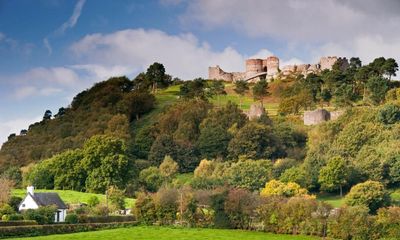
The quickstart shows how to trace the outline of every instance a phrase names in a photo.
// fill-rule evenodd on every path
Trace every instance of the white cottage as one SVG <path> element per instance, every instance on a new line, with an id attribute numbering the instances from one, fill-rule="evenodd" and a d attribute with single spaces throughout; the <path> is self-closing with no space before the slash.
<path id="1" fill-rule="evenodd" d="M 49 192 L 45 193 L 35 193 L 34 191 L 34 187 L 32 186 L 28 186 L 27 189 L 27 194 L 19 206 L 19 211 L 23 211 L 29 209 L 37 209 L 42 206 L 51 206 L 53 205 L 57 207 L 57 211 L 55 213 L 55 222 L 64 222 L 66 217 L 67 207 L 57 193 L 53 193 Z"/>

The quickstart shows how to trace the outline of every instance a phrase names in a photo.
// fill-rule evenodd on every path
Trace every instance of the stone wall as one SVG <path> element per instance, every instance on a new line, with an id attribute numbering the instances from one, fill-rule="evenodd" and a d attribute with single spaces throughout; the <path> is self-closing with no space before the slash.
<path id="1" fill-rule="evenodd" d="M 331 70 L 334 64 L 338 61 L 340 61 L 340 69 L 345 70 L 349 64 L 346 58 L 339 58 L 335 56 L 329 56 L 321 58 L 318 64 L 303 64 L 283 66 L 280 72 L 279 58 L 274 56 L 270 56 L 265 59 L 247 59 L 245 63 L 246 72 L 226 72 L 221 69 L 218 65 L 215 67 L 209 67 L 209 79 L 214 79 L 218 80 L 231 81 L 229 82 L 240 80 L 258 81 L 262 78 L 256 75 L 262 73 L 266 73 L 265 79 L 270 80 L 278 76 L 288 76 L 291 74 L 302 74 L 306 76 L 311 73 L 319 73 L 323 70 L 327 69 Z"/>
<path id="2" fill-rule="evenodd" d="M 331 120 L 335 120 L 339 118 L 344 112 L 342 111 L 336 111 L 330 112 L 324 109 L 316 109 L 318 110 L 310 111 L 305 111 L 303 117 L 304 125 L 314 125 Z"/>

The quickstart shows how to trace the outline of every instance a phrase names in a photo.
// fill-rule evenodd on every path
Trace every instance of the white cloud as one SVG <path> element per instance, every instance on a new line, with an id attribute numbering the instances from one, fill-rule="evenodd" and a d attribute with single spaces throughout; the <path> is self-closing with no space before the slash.
<path id="1" fill-rule="evenodd" d="M 49 42 L 48 38 L 44 38 L 43 41 L 43 43 L 48 52 L 49 55 L 53 54 L 52 53 L 52 48 Z"/>
<path id="2" fill-rule="evenodd" d="M 78 0 L 77 4 L 75 5 L 74 10 L 70 18 L 60 26 L 60 28 L 55 32 L 57 33 L 62 34 L 69 28 L 73 28 L 76 24 L 81 14 L 83 6 L 84 6 L 86 0 Z"/>
<path id="3" fill-rule="evenodd" d="M 41 116 L 36 116 L 38 117 L 30 118 L 21 118 L 13 119 L 6 121 L 0 121 L 0 148 L 2 144 L 2 143 L 6 141 L 8 136 L 12 133 L 16 133 L 18 135 L 20 131 L 20 130 L 28 128 L 30 124 L 37 122 L 41 120 Z"/>
<path id="4" fill-rule="evenodd" d="M 200 43 L 197 38 L 191 34 L 169 35 L 161 31 L 155 30 L 133 29 L 128 29 L 108 34 L 96 34 L 88 35 L 71 46 L 71 50 L 78 60 L 85 64 L 105 66 L 119 66 L 121 73 L 129 69 L 142 71 L 155 61 L 163 63 L 170 74 L 185 79 L 189 79 L 197 77 L 207 77 L 207 67 L 218 64 L 228 71 L 239 71 L 244 69 L 244 57 L 234 49 L 228 46 L 222 51 L 214 51 L 209 47 L 207 43 Z"/>
<path id="5" fill-rule="evenodd" d="M 265 59 L 266 57 L 274 55 L 270 50 L 266 49 L 262 49 L 260 50 L 255 54 L 249 57 L 250 58 L 256 58 Z"/>
<path id="6" fill-rule="evenodd" d="M 373 0 L 354 0 L 350 1 L 340 0 L 328 0 L 324 1 L 316 0 L 301 1 L 293 0 L 250 0 L 246 1 L 236 0 L 204 0 L 187 2 L 187 8 L 184 14 L 180 16 L 181 21 L 188 29 L 202 27 L 207 30 L 232 29 L 249 37 L 273 39 L 282 43 L 287 46 L 284 55 L 288 56 L 301 55 L 305 62 L 317 62 L 320 57 L 325 55 L 348 56 L 346 57 L 358 56 L 366 63 L 379 56 L 393 57 L 400 63 L 400 33 L 397 29 L 400 24 L 400 1 L 396 0 L 377 1 Z"/>
<path id="7" fill-rule="evenodd" d="M 1 76 L 0 81 L 6 81 L 10 82 L 10 86 L 13 90 L 9 92 L 11 98 L 22 100 L 30 97 L 37 96 L 49 96 L 61 93 L 65 90 L 69 90 L 73 89 L 80 88 L 82 83 L 82 80 L 78 74 L 72 68 L 64 67 L 55 67 L 51 68 L 37 67 L 38 68 L 33 68 L 23 73 L 10 76 Z"/>

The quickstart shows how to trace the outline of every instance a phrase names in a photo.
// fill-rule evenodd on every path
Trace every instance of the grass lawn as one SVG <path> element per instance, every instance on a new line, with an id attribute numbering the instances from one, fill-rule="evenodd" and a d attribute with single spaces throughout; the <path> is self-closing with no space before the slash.
<path id="1" fill-rule="evenodd" d="M 54 192 L 58 193 L 63 201 L 68 204 L 68 203 L 72 204 L 77 203 L 87 203 L 89 198 L 93 196 L 97 196 L 101 202 L 105 202 L 105 195 L 101 194 L 88 193 L 80 192 L 69 190 L 45 190 L 35 189 L 35 192 Z M 26 189 L 15 189 L 11 192 L 13 196 L 17 196 L 22 198 L 25 197 L 26 193 Z M 127 198 L 125 199 L 126 205 L 129 209 L 132 205 L 135 199 Z"/>
<path id="2" fill-rule="evenodd" d="M 89 240 L 104 240 L 109 239 L 128 240 L 173 240 L 177 239 L 194 240 L 202 240 L 206 239 L 213 240 L 234 240 L 238 239 L 243 240 L 299 240 L 320 239 L 315 237 L 303 236 L 281 235 L 260 232 L 236 230 L 205 229 L 181 228 L 155 227 L 144 227 L 140 226 L 140 227 L 125 228 L 92 232 L 79 233 L 59 235 L 53 235 L 41 237 L 23 238 L 17 238 L 20 239 L 51 240 L 78 240 L 82 239 Z"/>
<path id="3" fill-rule="evenodd" d="M 341 198 L 339 195 L 318 195 L 317 198 L 318 201 L 323 201 L 333 206 L 334 207 L 341 207 L 344 203 L 344 197 Z"/>

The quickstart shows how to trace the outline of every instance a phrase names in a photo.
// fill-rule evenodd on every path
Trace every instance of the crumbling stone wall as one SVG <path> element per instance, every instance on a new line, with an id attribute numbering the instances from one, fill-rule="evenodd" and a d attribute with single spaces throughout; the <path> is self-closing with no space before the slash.
<path id="1" fill-rule="evenodd" d="M 323 122 L 331 120 L 335 120 L 339 118 L 344 112 L 342 111 L 336 111 L 330 112 L 324 109 L 316 109 L 318 110 L 310 111 L 305 111 L 304 114 L 303 119 L 304 121 L 304 125 L 314 125 L 319 124 Z"/>

